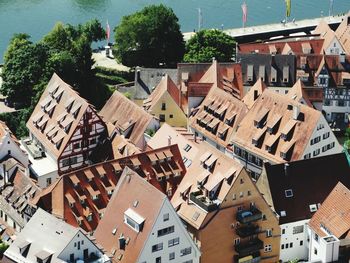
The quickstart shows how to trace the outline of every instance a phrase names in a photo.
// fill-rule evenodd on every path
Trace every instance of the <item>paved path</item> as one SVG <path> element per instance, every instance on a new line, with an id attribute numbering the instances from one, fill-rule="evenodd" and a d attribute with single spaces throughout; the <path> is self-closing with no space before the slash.
<path id="1" fill-rule="evenodd" d="M 281 36 L 283 31 L 290 30 L 300 29 L 301 32 L 303 28 L 311 27 L 315 27 L 319 24 L 321 20 L 325 20 L 329 24 L 341 23 L 343 16 L 332 16 L 330 17 L 325 17 L 310 19 L 301 20 L 293 22 L 289 22 L 285 24 L 280 23 L 263 25 L 242 28 L 228 29 L 223 31 L 233 37 L 239 37 L 252 35 L 259 34 L 281 31 Z M 193 32 L 183 33 L 185 41 L 192 37 L 195 33 Z"/>
<path id="2" fill-rule="evenodd" d="M 94 52 L 92 55 L 92 57 L 95 61 L 95 65 L 94 63 L 93 67 L 99 66 L 108 68 L 115 69 L 119 71 L 129 71 L 129 68 L 123 65 L 118 63 L 115 59 L 107 57 L 106 58 L 105 51 L 103 50 L 99 52 Z"/>

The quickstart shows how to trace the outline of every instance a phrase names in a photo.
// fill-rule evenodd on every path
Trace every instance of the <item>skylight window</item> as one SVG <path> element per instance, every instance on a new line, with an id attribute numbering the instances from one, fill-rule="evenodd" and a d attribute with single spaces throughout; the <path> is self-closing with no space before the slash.
<path id="1" fill-rule="evenodd" d="M 280 214 L 281 217 L 285 217 L 286 215 L 286 211 L 281 211 Z"/>
<path id="2" fill-rule="evenodd" d="M 193 147 L 188 144 L 186 144 L 185 148 L 184 146 L 184 151 L 188 152 L 188 151 Z"/>
<path id="3" fill-rule="evenodd" d="M 287 189 L 289 190 L 285 190 L 285 196 L 288 198 L 293 197 L 293 193 L 292 189 Z"/>
<path id="4" fill-rule="evenodd" d="M 199 212 L 195 212 L 192 218 L 195 222 L 198 218 L 199 218 L 200 214 Z"/>
<path id="5" fill-rule="evenodd" d="M 310 212 L 316 212 L 317 210 L 317 205 L 315 204 L 311 204 L 310 206 L 309 204 Z"/>

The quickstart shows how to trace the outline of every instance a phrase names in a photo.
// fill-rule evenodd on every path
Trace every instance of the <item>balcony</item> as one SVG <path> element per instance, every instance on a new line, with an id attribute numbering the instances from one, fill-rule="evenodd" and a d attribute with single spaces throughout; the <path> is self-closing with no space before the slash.
<path id="1" fill-rule="evenodd" d="M 241 243 L 237 245 L 235 245 L 235 250 L 239 255 L 241 257 L 249 256 L 259 252 L 260 249 L 263 249 L 263 241 L 257 238 L 249 241 L 245 243 Z"/>
<path id="2" fill-rule="evenodd" d="M 251 255 L 239 258 L 240 257 L 236 256 L 234 262 L 237 263 L 256 263 L 260 262 L 261 258 L 260 256 L 260 252 L 256 252 Z"/>
<path id="3" fill-rule="evenodd" d="M 252 207 L 248 210 L 244 210 L 237 212 L 236 218 L 240 223 L 245 224 L 257 221 L 261 219 L 262 219 L 262 214 L 260 210 L 259 211 L 256 207 Z"/>
<path id="4" fill-rule="evenodd" d="M 259 226 L 255 225 L 243 225 L 236 228 L 236 234 L 242 238 L 248 237 L 257 234 L 259 231 Z"/>
<path id="5" fill-rule="evenodd" d="M 202 191 L 199 191 L 195 192 L 191 192 L 190 195 L 190 200 L 198 206 L 208 212 L 211 212 L 217 209 L 218 208 L 218 204 L 214 202 L 216 201 L 211 200 L 207 197 L 202 194 Z"/>

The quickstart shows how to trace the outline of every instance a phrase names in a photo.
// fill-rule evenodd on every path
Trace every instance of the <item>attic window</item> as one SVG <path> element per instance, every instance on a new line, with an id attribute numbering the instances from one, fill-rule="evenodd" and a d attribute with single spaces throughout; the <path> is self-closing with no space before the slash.
<path id="1" fill-rule="evenodd" d="M 292 189 L 287 189 L 289 190 L 285 190 L 285 196 L 288 198 L 293 197 L 293 193 Z"/>
<path id="2" fill-rule="evenodd" d="M 280 215 L 281 217 L 285 217 L 286 215 L 286 211 L 280 211 Z"/>
<path id="3" fill-rule="evenodd" d="M 145 220 L 144 218 L 134 211 L 132 209 L 128 208 L 124 213 L 124 223 L 126 224 L 137 232 L 143 231 L 142 230 L 143 224 Z"/>
<path id="4" fill-rule="evenodd" d="M 275 68 L 273 67 L 271 67 L 271 82 L 273 83 L 277 82 L 277 72 Z"/>
<path id="5" fill-rule="evenodd" d="M 288 83 L 289 81 L 289 66 L 284 66 L 283 69 L 283 83 Z"/>
<path id="6" fill-rule="evenodd" d="M 315 204 L 311 204 L 310 206 L 309 204 L 310 212 L 316 212 L 317 210 L 317 205 Z"/>
<path id="7" fill-rule="evenodd" d="M 247 81 L 253 81 L 253 65 L 248 65 L 247 68 Z"/>

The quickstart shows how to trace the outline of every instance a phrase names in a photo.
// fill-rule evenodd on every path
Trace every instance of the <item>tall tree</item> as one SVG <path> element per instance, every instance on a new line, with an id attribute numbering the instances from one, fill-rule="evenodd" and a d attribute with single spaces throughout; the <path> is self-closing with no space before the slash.
<path id="1" fill-rule="evenodd" d="M 192 37 L 186 44 L 186 51 L 184 57 L 184 62 L 192 62 L 196 63 L 203 62 L 211 62 L 213 58 L 214 58 L 220 62 L 226 62 L 231 61 L 233 56 L 235 52 L 235 42 L 234 38 L 219 30 L 201 30 Z"/>
<path id="2" fill-rule="evenodd" d="M 171 8 L 166 7 L 163 5 L 151 5 L 134 14 L 123 17 L 121 23 L 114 29 L 116 46 L 115 44 L 114 52 L 119 60 L 125 65 L 132 67 L 136 66 L 159 67 L 160 64 L 165 66 L 172 67 L 176 66 L 176 63 L 182 60 L 184 52 L 184 40 L 178 23 L 178 19 Z"/>

